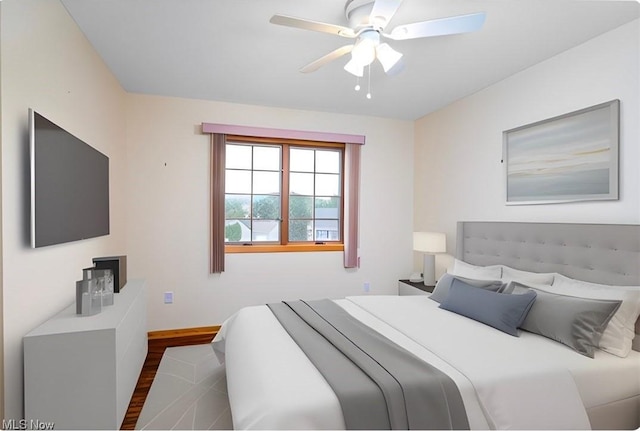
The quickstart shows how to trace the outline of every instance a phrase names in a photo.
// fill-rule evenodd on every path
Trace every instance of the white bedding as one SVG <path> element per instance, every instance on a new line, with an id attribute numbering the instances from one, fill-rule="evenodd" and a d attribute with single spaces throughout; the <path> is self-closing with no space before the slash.
<path id="1" fill-rule="evenodd" d="M 361 296 L 335 301 L 351 314 L 418 356 L 428 361 L 449 375 L 459 387 L 472 429 L 590 429 L 585 409 L 640 395 L 640 353 L 635 351 L 623 359 L 598 350 L 594 360 L 581 355 L 563 345 L 531 333 L 522 332 L 521 337 L 513 337 L 480 323 L 438 308 L 438 304 L 424 296 Z M 284 330 L 266 306 L 244 308 L 226 322 L 214 342 L 214 350 L 225 353 L 228 390 L 235 429 L 345 429 L 338 399 L 324 379 Z"/>

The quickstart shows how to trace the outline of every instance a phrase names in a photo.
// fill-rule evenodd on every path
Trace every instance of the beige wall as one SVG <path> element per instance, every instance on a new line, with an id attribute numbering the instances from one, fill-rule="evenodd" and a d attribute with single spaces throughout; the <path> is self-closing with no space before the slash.
<path id="1" fill-rule="evenodd" d="M 149 330 L 219 324 L 242 306 L 295 298 L 341 297 L 362 294 L 364 282 L 371 282 L 371 294 L 397 293 L 397 279 L 408 276 L 411 267 L 413 122 L 386 119 L 141 95 L 128 95 L 128 195 L 127 242 L 129 277 L 147 278 L 149 291 Z M 235 254 L 226 255 L 226 271 L 221 275 L 208 275 L 209 198 L 209 137 L 200 133 L 201 122 L 221 123 L 366 135 L 366 143 L 362 151 L 360 242 L 361 269 L 344 270 L 342 252 L 302 253 Z M 164 291 L 174 291 L 174 304 L 163 305 Z"/>
<path id="2" fill-rule="evenodd" d="M 75 280 L 81 279 L 83 268 L 91 265 L 91 257 L 125 252 L 125 176 L 126 172 L 125 125 L 125 93 L 58 1 L 44 0 L 3 0 L 2 4 L 1 39 L 2 180 L 2 229 L 3 267 L 2 282 L 4 325 L 4 394 L 5 418 L 21 418 L 23 413 L 22 358 L 22 336 L 75 300 Z M 31 107 L 110 157 L 111 236 L 37 249 L 29 249 L 28 236 L 28 208 L 29 185 L 27 112 Z"/>
<path id="3" fill-rule="evenodd" d="M 242 306 L 290 298 L 338 297 L 363 293 L 363 282 L 371 282 L 371 293 L 395 293 L 398 278 L 406 275 L 411 267 L 413 123 L 381 119 L 126 94 L 59 3 L 49 0 L 3 0 L 1 30 L 2 185 L 4 338 L 5 419 L 22 417 L 22 336 L 73 301 L 76 281 L 95 255 L 128 254 L 129 277 L 149 280 L 149 330 L 218 324 Z M 363 153 L 361 211 L 361 270 L 344 270 L 341 252 L 228 256 L 226 272 L 220 276 L 208 275 L 208 137 L 199 133 L 200 122 L 218 122 L 360 134 L 368 136 Z M 28 245 L 28 148 L 27 113 L 30 106 L 110 157 L 111 193 L 111 236 L 33 250 Z M 175 304 L 162 305 L 163 291 L 175 292 Z"/>
<path id="4" fill-rule="evenodd" d="M 414 213 L 416 230 L 435 230 L 447 233 L 449 254 L 454 252 L 456 222 L 460 220 L 485 220 L 617 223 L 640 223 L 640 176 L 638 165 L 640 158 L 639 56 L 640 26 L 638 19 L 530 68 L 416 121 Z M 613 99 L 621 99 L 620 144 L 620 199 L 615 201 L 586 202 L 545 205 L 505 206 L 504 168 L 502 164 L 502 131 L 608 101 Z M 451 261 L 442 255 L 439 260 L 439 272 Z"/>

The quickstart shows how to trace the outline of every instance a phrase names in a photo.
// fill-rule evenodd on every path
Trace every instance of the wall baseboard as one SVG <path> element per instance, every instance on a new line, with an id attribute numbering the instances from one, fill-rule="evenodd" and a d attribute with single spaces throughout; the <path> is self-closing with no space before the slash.
<path id="1" fill-rule="evenodd" d="M 184 346 L 210 343 L 217 334 L 220 329 L 220 324 L 213 326 L 199 327 L 168 330 L 152 331 L 148 332 L 148 346 L 150 351 L 153 350 L 163 349 L 170 347 Z"/>

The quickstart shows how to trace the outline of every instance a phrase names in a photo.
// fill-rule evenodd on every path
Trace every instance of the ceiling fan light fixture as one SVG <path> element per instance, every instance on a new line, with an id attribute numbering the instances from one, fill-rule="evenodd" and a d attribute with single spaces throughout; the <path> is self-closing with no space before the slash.
<path id="1" fill-rule="evenodd" d="M 382 43 L 376 47 L 376 57 L 380 62 L 385 72 L 388 73 L 398 62 L 402 58 L 403 54 L 395 50 L 390 46 L 386 43 Z"/>
<path id="2" fill-rule="evenodd" d="M 352 60 L 361 66 L 364 67 L 372 63 L 376 57 L 376 48 L 379 44 L 379 34 L 376 32 L 364 32 L 359 39 L 351 52 Z"/>
<path id="3" fill-rule="evenodd" d="M 389 32 L 386 27 L 393 19 L 403 0 L 346 0 L 344 11 L 349 27 L 278 14 L 272 16 L 270 22 L 278 25 L 326 33 L 356 40 L 355 43 L 343 46 L 304 66 L 300 71 L 304 73 L 312 72 L 325 65 L 351 52 L 351 58 L 343 69 L 358 78 L 363 77 L 365 67 L 369 67 L 369 78 L 371 65 L 377 58 L 387 75 L 396 75 L 404 69 L 405 64 L 403 54 L 393 49 L 386 43 L 381 43 L 381 38 L 390 39 L 396 41 L 450 35 L 476 31 L 481 29 L 486 18 L 486 14 L 482 12 L 433 19 L 396 26 Z"/>
<path id="4" fill-rule="evenodd" d="M 355 76 L 359 77 L 363 77 L 364 73 L 364 65 L 362 65 L 353 58 L 344 66 L 344 70 L 350 73 Z"/>

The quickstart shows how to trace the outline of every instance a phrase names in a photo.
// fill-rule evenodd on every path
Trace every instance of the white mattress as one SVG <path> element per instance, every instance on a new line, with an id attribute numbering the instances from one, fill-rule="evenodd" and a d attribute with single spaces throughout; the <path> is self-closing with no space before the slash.
<path id="1" fill-rule="evenodd" d="M 448 374 L 459 387 L 472 429 L 588 429 L 589 423 L 585 409 L 640 395 L 640 353 L 635 351 L 623 359 L 598 350 L 594 359 L 587 358 L 558 343 L 524 331 L 520 337 L 513 337 L 480 323 L 438 308 L 438 304 L 424 296 L 361 296 L 335 301 L 351 314 L 418 356 L 428 361 Z M 328 384 L 284 330 L 266 306 L 244 308 L 227 321 L 214 342 L 214 349 L 226 355 L 228 391 L 235 429 L 340 429 L 345 427 L 338 401 Z"/>

